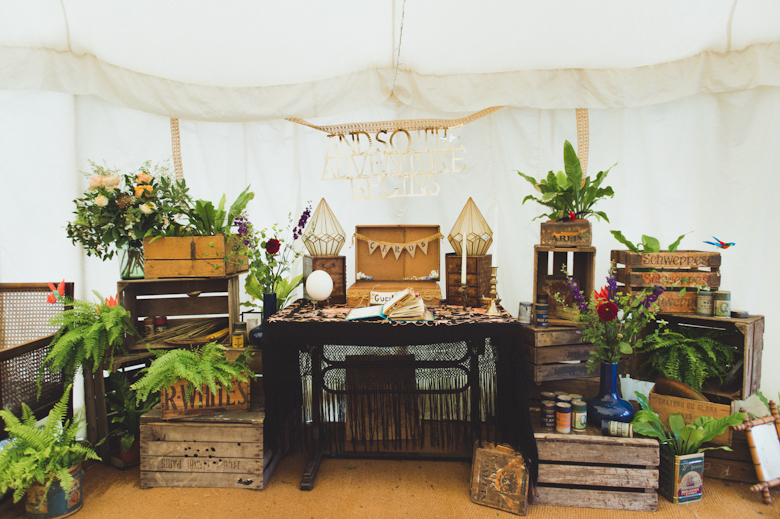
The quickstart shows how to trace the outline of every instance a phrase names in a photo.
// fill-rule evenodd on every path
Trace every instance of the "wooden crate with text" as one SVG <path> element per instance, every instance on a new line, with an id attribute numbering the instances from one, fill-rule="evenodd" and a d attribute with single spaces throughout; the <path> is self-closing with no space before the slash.
<path id="1" fill-rule="evenodd" d="M 466 306 L 477 308 L 482 306 L 480 298 L 489 296 L 492 260 L 492 254 L 477 256 L 466 256 L 467 265 L 466 269 L 467 277 Z M 446 290 L 447 304 L 454 305 L 463 305 L 463 295 L 460 291 L 462 276 L 462 257 L 449 252 L 445 257 Z"/>
<path id="2" fill-rule="evenodd" d="M 571 296 L 566 285 L 566 277 L 562 271 L 563 265 L 567 266 L 568 271 L 577 283 L 586 300 L 590 298 L 594 292 L 595 262 L 596 248 L 591 246 L 569 247 L 557 247 L 541 245 L 534 245 L 534 254 L 533 303 L 537 302 L 539 295 L 549 294 L 549 326 L 577 326 L 570 320 L 556 318 L 554 314 L 557 304 L 551 294 L 559 293 L 567 302 L 571 302 Z"/>

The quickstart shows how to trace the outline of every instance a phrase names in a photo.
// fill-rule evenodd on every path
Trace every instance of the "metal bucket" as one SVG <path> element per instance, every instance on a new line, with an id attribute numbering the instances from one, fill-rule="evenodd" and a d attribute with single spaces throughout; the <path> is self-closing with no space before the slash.
<path id="1" fill-rule="evenodd" d="M 36 484 L 28 488 L 26 495 L 26 517 L 34 519 L 51 519 L 67 517 L 79 511 L 83 507 L 82 477 L 83 471 L 80 463 L 71 468 L 69 472 L 74 478 L 74 483 L 68 492 L 64 491 L 57 480 L 53 482 L 48 492 L 45 491 L 45 486 Z"/>

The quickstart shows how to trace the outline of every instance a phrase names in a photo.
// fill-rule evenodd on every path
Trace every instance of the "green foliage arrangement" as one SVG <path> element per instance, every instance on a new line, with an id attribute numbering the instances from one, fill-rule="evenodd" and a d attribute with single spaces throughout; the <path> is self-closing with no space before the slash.
<path id="1" fill-rule="evenodd" d="M 151 394 L 168 387 L 180 380 L 186 381 L 185 401 L 189 401 L 196 390 L 200 390 L 205 384 L 213 394 L 217 394 L 219 386 L 232 388 L 232 380 L 247 382 L 254 373 L 249 366 L 251 357 L 248 353 L 243 353 L 233 362 L 226 360 L 225 347 L 215 342 L 211 342 L 201 347 L 192 350 L 184 349 L 176 349 L 167 351 L 158 355 L 148 368 L 143 368 L 144 376 L 129 387 L 135 391 L 138 403 L 147 401 Z"/>
<path id="2" fill-rule="evenodd" d="M 103 300 L 99 293 L 94 292 L 101 302 L 96 304 L 64 296 L 64 281 L 56 289 L 50 284 L 53 291 L 47 299 L 51 304 L 59 301 L 72 308 L 59 313 L 50 319 L 49 324 L 60 328 L 52 340 L 52 346 L 45 358 L 38 377 L 38 389 L 40 393 L 42 373 L 44 369 L 54 373 L 62 372 L 66 383 L 72 383 L 78 367 L 95 372 L 102 368 L 104 358 L 108 352 L 112 365 L 115 350 L 124 351 L 123 343 L 125 333 L 139 338 L 136 328 L 132 325 L 130 313 L 117 303 L 116 296 Z"/>
<path id="3" fill-rule="evenodd" d="M 160 400 L 159 394 L 147 399 L 144 405 L 139 405 L 135 392 L 131 388 L 130 381 L 125 373 L 116 372 L 109 375 L 110 382 L 113 387 L 113 391 L 106 394 L 106 399 L 114 415 L 111 422 L 117 424 L 117 428 L 112 431 L 112 435 L 119 436 L 123 449 L 128 452 L 136 439 L 140 438 L 140 417 L 150 411 Z"/>
<path id="4" fill-rule="evenodd" d="M 47 493 L 54 480 L 59 480 L 62 487 L 66 491 L 73 486 L 73 477 L 68 473 L 69 469 L 84 459 L 101 460 L 96 453 L 76 440 L 76 436 L 80 428 L 80 416 L 75 417 L 73 421 L 63 421 L 66 415 L 72 386 L 68 386 L 59 402 L 50 411 L 45 425 L 38 426 L 36 417 L 28 406 L 22 402 L 22 416 L 21 420 L 7 410 L 0 411 L 0 415 L 5 423 L 5 429 L 9 434 L 10 444 L 0 452 L 0 496 L 10 488 L 14 489 L 13 497 L 15 502 L 19 501 L 29 487 L 35 484 L 45 485 Z"/>
<path id="5" fill-rule="evenodd" d="M 728 427 L 742 424 L 747 416 L 745 413 L 739 412 L 717 420 L 711 417 L 697 417 L 692 424 L 686 424 L 681 414 L 670 415 L 668 429 L 658 415 L 654 412 L 646 397 L 639 392 L 635 393 L 642 409 L 636 413 L 632 421 L 634 432 L 657 439 L 660 443 L 661 448 L 674 455 L 687 455 L 714 449 L 732 450 L 727 446 L 701 448 L 702 444 L 710 441 L 717 436 L 724 433 Z"/>
<path id="6" fill-rule="evenodd" d="M 703 384 L 708 378 L 716 377 L 721 384 L 732 367 L 739 352 L 738 348 L 716 340 L 724 334 L 718 330 L 701 330 L 683 327 L 677 330 L 665 329 L 647 337 L 637 351 L 650 353 L 648 360 L 641 366 L 640 371 L 652 378 L 661 376 L 681 382 L 701 392 Z"/>
<path id="7" fill-rule="evenodd" d="M 564 157 L 565 173 L 561 171 L 554 173 L 550 171 L 546 179 L 542 178 L 538 181 L 533 178 L 518 171 L 516 172 L 533 185 L 535 189 L 541 193 L 541 199 L 529 194 L 523 200 L 523 204 L 528 200 L 533 200 L 542 205 L 553 210 L 536 218 L 545 216 L 552 220 L 575 219 L 586 218 L 591 215 L 609 222 L 607 215 L 601 211 L 595 211 L 591 208 L 602 198 L 615 196 L 611 187 L 600 187 L 610 170 L 600 171 L 597 175 L 595 181 L 586 176 L 583 185 L 583 174 L 580 162 L 569 140 L 564 142 Z"/>
<path id="8" fill-rule="evenodd" d="M 662 251 L 660 241 L 656 238 L 642 234 L 641 241 L 635 244 L 624 237 L 621 231 L 617 230 L 612 230 L 611 233 L 617 240 L 633 252 L 638 253 L 657 253 Z M 676 241 L 669 245 L 666 251 L 669 252 L 675 252 L 679 246 L 682 240 L 687 234 L 687 233 L 678 237 Z"/>
<path id="9" fill-rule="evenodd" d="M 194 235 L 202 235 L 204 236 L 222 234 L 228 235 L 236 218 L 243 214 L 249 201 L 254 198 L 254 193 L 249 191 L 248 186 L 237 198 L 230 207 L 228 211 L 225 210 L 226 198 L 224 193 L 216 209 L 211 202 L 204 200 L 196 200 L 194 207 L 187 208 L 187 215 L 189 219 L 190 228 L 186 230 Z"/>

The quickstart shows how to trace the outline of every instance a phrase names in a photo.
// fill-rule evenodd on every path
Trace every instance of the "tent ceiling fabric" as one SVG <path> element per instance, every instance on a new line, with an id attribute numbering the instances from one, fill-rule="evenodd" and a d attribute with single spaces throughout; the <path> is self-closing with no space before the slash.
<path id="1" fill-rule="evenodd" d="M 699 94 L 735 91 L 764 86 L 780 86 L 780 3 L 772 1 L 661 0 L 654 2 L 606 0 L 515 1 L 407 0 L 368 2 L 361 0 L 285 2 L 270 3 L 241 0 L 210 2 L 141 0 L 121 3 L 92 0 L 0 0 L 0 89 L 42 89 L 96 97 L 155 114 L 195 120 L 242 121 L 330 115 L 381 103 L 391 95 L 402 13 L 404 24 L 396 98 L 411 107 L 438 112 L 466 112 L 496 105 L 539 108 L 615 108 L 650 105 Z"/>

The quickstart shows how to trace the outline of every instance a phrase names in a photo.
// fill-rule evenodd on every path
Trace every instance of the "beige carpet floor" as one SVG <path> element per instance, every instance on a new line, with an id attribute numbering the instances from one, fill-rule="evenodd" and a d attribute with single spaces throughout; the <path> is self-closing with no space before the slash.
<path id="1" fill-rule="evenodd" d="M 84 488 L 85 496 L 83 509 L 73 517 L 77 519 L 194 519 L 227 518 L 231 519 L 302 518 L 509 518 L 517 516 L 471 503 L 469 496 L 470 464 L 465 462 L 433 462 L 324 459 L 313 491 L 303 492 L 298 489 L 305 458 L 300 454 L 281 460 L 266 490 L 261 491 L 218 489 L 169 488 L 142 490 L 139 485 L 139 467 L 123 471 L 95 463 L 85 464 Z M 764 505 L 759 495 L 749 491 L 749 485 L 706 478 L 702 502 L 676 506 L 660 497 L 658 511 L 654 513 L 543 506 L 530 506 L 528 517 L 538 519 L 558 518 L 609 519 L 616 518 L 693 519 L 780 518 L 780 504 Z M 0 508 L 0 519 L 23 518 L 23 506 L 6 501 Z M 774 492 L 780 502 L 780 487 Z"/>

